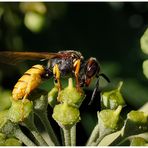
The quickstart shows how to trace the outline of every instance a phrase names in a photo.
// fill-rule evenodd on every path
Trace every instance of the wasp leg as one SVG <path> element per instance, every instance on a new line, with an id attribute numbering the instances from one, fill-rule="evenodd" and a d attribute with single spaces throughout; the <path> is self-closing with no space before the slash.
<path id="1" fill-rule="evenodd" d="M 78 79 L 80 67 L 81 61 L 80 63 L 80 59 L 76 60 L 74 64 L 75 70 L 75 74 L 76 82 L 76 86 L 77 90 L 81 91 L 79 90 L 81 90 L 80 87 L 79 80 Z"/>
<path id="2" fill-rule="evenodd" d="M 55 82 L 58 88 L 58 94 L 57 101 L 60 102 L 59 97 L 59 92 L 61 91 L 62 87 L 60 79 L 60 71 L 58 67 L 58 64 L 55 64 L 53 68 L 53 72 L 56 82 Z"/>
<path id="3" fill-rule="evenodd" d="M 57 82 L 56 81 L 58 88 L 58 90 L 61 91 L 62 87 L 60 79 L 60 71 L 58 67 L 58 64 L 55 64 L 53 68 L 53 73 Z"/>

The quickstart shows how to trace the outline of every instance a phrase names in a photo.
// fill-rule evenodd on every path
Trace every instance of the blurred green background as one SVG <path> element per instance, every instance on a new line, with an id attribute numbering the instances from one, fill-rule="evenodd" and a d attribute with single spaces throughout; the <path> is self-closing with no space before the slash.
<path id="1" fill-rule="evenodd" d="M 134 109 L 138 108 L 148 101 L 148 82 L 143 73 L 142 66 L 143 62 L 148 56 L 141 51 L 140 44 L 140 39 L 148 25 L 148 3 L 144 2 L 143 3 L 137 2 L 95 2 L 91 3 L 86 2 L 82 3 L 72 2 L 57 2 L 31 3 L 27 2 L 13 3 L 15 2 L 8 3 L 0 2 L 0 50 L 21 51 L 38 51 L 57 52 L 61 50 L 77 50 L 81 52 L 87 60 L 91 55 L 95 57 L 100 61 L 101 67 L 101 71 L 107 75 L 111 80 L 109 87 L 115 87 L 117 83 L 121 80 L 124 82 L 122 90 L 126 102 Z M 39 61 L 33 62 L 27 61 L 14 66 L 4 64 L 0 64 L 0 87 L 4 90 L 12 90 L 14 85 L 19 77 L 33 64 L 39 63 L 43 63 Z M 89 107 L 83 105 L 82 110 L 88 112 L 82 118 L 82 123 L 85 129 L 94 124 L 95 119 L 93 117 L 89 112 Z M 42 87 L 49 90 L 49 82 L 45 82 Z M 102 88 L 107 85 L 102 79 L 101 84 Z M 84 124 L 87 120 L 89 116 L 90 121 L 89 125 Z M 88 90 L 92 91 L 93 87 L 93 83 Z M 90 132 L 91 128 L 85 133 L 87 134 Z"/>

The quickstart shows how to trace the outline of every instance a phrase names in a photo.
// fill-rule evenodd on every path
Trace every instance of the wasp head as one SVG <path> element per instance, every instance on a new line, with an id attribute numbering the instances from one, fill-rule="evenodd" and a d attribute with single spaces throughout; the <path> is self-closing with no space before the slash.
<path id="1" fill-rule="evenodd" d="M 96 58 L 90 57 L 92 58 L 90 58 L 86 61 L 87 62 L 83 64 L 81 70 L 79 81 L 80 81 L 80 85 L 81 87 L 85 86 L 89 86 L 89 85 L 91 81 L 95 76 L 96 78 L 99 73 L 100 69 L 100 68 L 99 64 Z"/>

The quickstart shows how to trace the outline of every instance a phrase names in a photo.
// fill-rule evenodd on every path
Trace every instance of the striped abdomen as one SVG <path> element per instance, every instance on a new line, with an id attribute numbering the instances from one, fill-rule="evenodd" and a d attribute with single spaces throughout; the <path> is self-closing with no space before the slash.
<path id="1" fill-rule="evenodd" d="M 24 74 L 18 81 L 14 87 L 13 91 L 12 92 L 12 96 L 14 100 L 22 99 L 25 95 L 29 95 L 31 91 L 38 87 L 41 82 L 41 77 L 45 72 L 45 70 L 43 66 L 41 65 L 36 65 L 32 66 L 29 70 L 27 70 Z"/>

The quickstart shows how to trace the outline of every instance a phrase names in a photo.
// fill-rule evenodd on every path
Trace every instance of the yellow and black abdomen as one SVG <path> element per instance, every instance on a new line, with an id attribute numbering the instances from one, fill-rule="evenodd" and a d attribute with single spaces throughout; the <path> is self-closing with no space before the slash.
<path id="1" fill-rule="evenodd" d="M 43 66 L 41 65 L 36 65 L 32 66 L 29 70 L 27 70 L 24 74 L 18 81 L 14 87 L 13 91 L 12 92 L 12 96 L 14 100 L 23 99 L 24 96 L 28 96 L 32 90 L 33 90 L 38 87 L 41 82 L 41 78 L 42 80 L 41 76 L 45 73 L 45 70 Z"/>

